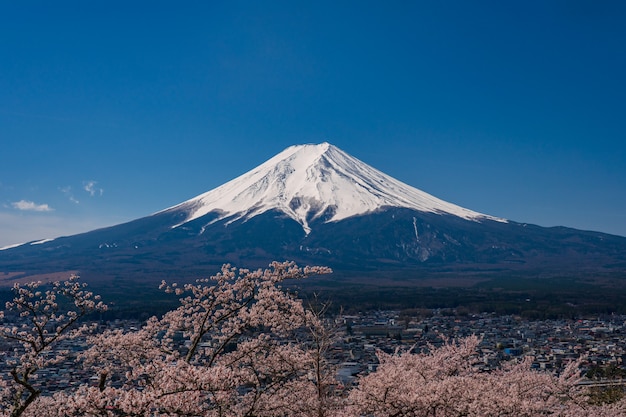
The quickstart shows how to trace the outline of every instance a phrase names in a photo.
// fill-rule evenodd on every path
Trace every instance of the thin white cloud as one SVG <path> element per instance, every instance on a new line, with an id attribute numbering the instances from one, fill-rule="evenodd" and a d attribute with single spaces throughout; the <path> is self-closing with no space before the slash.
<path id="1" fill-rule="evenodd" d="M 93 198 L 96 194 L 103 195 L 104 190 L 102 188 L 98 188 L 96 187 L 97 181 L 89 180 L 91 181 L 84 181 L 83 184 L 83 189 L 90 194 Z"/>
<path id="2" fill-rule="evenodd" d="M 72 188 L 71 186 L 67 186 L 65 187 L 60 187 L 59 190 L 64 194 L 65 194 L 70 201 L 76 204 L 79 204 L 79 200 L 75 198 L 72 192 Z"/>
<path id="3" fill-rule="evenodd" d="M 54 211 L 48 204 L 37 204 L 31 201 L 23 200 L 19 200 L 21 201 L 11 203 L 12 207 L 19 210 L 26 211 L 30 211 L 43 212 Z"/>

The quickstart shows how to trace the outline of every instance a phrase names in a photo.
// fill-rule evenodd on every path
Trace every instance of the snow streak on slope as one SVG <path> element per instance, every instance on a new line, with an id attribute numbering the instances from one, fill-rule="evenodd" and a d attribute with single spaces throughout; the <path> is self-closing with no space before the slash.
<path id="1" fill-rule="evenodd" d="M 336 221 L 371 212 L 383 207 L 400 207 L 441 214 L 449 214 L 475 221 L 486 219 L 506 222 L 506 220 L 478 213 L 444 201 L 399 181 L 381 172 L 327 143 L 316 145 L 300 145 L 290 147 L 249 172 L 206 193 L 166 210 L 185 210 L 188 214 L 187 219 L 176 227 L 215 211 L 221 214 L 215 221 L 232 216 L 229 222 L 253 217 L 273 209 L 281 211 L 301 224 L 307 234 L 311 231 L 310 224 L 313 220 L 320 218 L 327 222 Z"/>

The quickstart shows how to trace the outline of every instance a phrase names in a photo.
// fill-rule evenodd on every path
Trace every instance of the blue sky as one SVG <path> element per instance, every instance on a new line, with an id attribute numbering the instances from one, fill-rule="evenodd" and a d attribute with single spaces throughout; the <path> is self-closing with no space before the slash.
<path id="1" fill-rule="evenodd" d="M 291 145 L 327 141 L 384 172 L 447 201 L 488 214 L 545 226 L 559 225 L 626 235 L 626 24 L 626 2 L 549 1 L 273 2 L 73 1 L 25 2 L 0 1 L 0 246 L 76 233 L 145 216 L 203 193 L 243 173 Z"/>

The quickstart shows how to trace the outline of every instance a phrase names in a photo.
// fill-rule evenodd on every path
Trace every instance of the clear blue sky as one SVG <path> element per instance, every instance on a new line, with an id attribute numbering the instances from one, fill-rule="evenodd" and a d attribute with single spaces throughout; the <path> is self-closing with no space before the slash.
<path id="1" fill-rule="evenodd" d="M 249 170 L 292 144 L 329 142 L 390 175 L 445 200 L 484 213 L 543 226 L 562 225 L 626 236 L 626 1 L 410 1 L 221 2 L 109 1 L 0 1 L 0 246 L 85 231 L 145 216 L 203 193 Z"/>

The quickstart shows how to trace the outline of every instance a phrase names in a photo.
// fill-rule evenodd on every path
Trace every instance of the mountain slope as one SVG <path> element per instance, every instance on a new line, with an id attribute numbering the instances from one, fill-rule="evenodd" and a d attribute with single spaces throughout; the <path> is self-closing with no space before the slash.
<path id="1" fill-rule="evenodd" d="M 215 189 L 152 215 L 123 224 L 77 235 L 23 245 L 0 251 L 0 272 L 15 277 L 51 272 L 77 270 L 84 276 L 124 280 L 199 277 L 225 262 L 249 267 L 264 266 L 272 260 L 294 260 L 303 264 L 322 264 L 334 267 L 338 275 L 355 278 L 367 275 L 381 277 L 466 276 L 471 275 L 507 277 L 512 274 L 539 277 L 571 276 L 626 277 L 626 238 L 566 228 L 547 228 L 519 223 L 475 212 L 444 201 L 392 178 L 327 143 L 290 147 L 251 171 Z"/>

